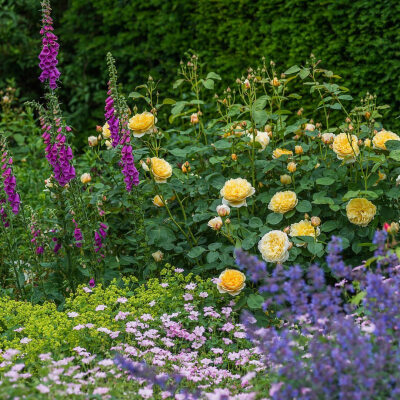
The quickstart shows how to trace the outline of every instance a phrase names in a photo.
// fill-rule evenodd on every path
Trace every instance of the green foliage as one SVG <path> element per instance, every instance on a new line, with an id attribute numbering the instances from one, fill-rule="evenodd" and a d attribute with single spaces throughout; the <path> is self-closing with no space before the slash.
<path id="1" fill-rule="evenodd" d="M 218 71 L 224 78 L 225 85 L 230 85 L 245 68 L 258 62 L 262 55 L 283 66 L 301 63 L 312 52 L 345 79 L 351 89 L 362 96 L 368 90 L 375 92 L 382 103 L 389 103 L 395 110 L 400 102 L 400 64 L 398 55 L 400 3 L 392 0 L 381 1 L 361 0 L 350 2 L 346 0 L 308 1 L 302 0 L 251 2 L 247 0 L 204 0 L 196 2 L 181 0 L 168 1 L 156 0 L 147 1 L 73 0 L 69 2 L 54 2 L 55 27 L 64 53 L 60 63 L 63 85 L 62 98 L 72 118 L 71 123 L 81 134 L 87 136 L 102 119 L 101 109 L 104 98 L 106 76 L 103 66 L 106 52 L 112 50 L 119 63 L 119 67 L 128 91 L 132 90 L 150 74 L 157 80 L 161 79 L 160 89 L 165 92 L 169 89 L 179 60 L 188 48 L 196 49 L 207 68 Z M 36 93 L 35 98 L 40 98 L 37 61 L 39 50 L 39 2 L 32 0 L 2 0 L 0 16 L 0 36 L 2 65 L 0 82 L 14 76 L 25 95 Z M 306 107 L 310 103 L 302 101 L 301 106 Z M 394 128 L 398 127 L 398 120 L 394 120 Z"/>

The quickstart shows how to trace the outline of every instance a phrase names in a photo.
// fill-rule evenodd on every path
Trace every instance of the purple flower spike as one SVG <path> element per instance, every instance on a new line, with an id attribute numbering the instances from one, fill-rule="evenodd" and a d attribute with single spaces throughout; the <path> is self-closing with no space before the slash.
<path id="1" fill-rule="evenodd" d="M 121 156 L 122 172 L 125 177 L 124 181 L 126 185 L 126 189 L 129 193 L 132 189 L 133 185 L 137 186 L 139 183 L 139 173 L 134 164 L 134 159 L 132 153 L 132 146 L 128 145 L 124 145 L 121 151 Z"/>
<path id="2" fill-rule="evenodd" d="M 38 59 L 40 60 L 39 67 L 41 68 L 42 72 L 39 78 L 41 82 L 48 80 L 49 86 L 53 90 L 57 88 L 56 81 L 60 78 L 60 73 L 57 67 L 58 62 L 57 58 L 59 46 L 57 42 L 58 38 L 53 32 L 53 21 L 51 17 L 51 9 L 49 0 L 44 0 L 42 3 L 42 28 L 40 32 L 42 36 L 42 49 Z"/>
<path id="3" fill-rule="evenodd" d="M 108 227 L 106 224 L 102 223 L 100 223 L 100 227 L 98 231 L 96 231 L 94 235 L 95 246 L 95 252 L 99 252 L 100 250 L 103 246 L 103 239 L 105 239 L 107 235 L 106 229 L 107 231 Z"/>
<path id="4" fill-rule="evenodd" d="M 11 169 L 12 162 L 12 158 L 7 158 L 7 151 L 4 151 L 3 147 L 2 160 L 2 164 L 1 166 L 3 182 L 3 189 L 7 196 L 7 200 L 11 207 L 13 213 L 16 215 L 19 213 L 20 205 L 20 197 L 16 190 L 16 179 L 12 172 L 12 167 Z"/>
<path id="5" fill-rule="evenodd" d="M 83 236 L 82 233 L 81 229 L 79 228 L 77 223 L 76 222 L 74 218 L 73 220 L 72 220 L 75 225 L 74 234 L 75 242 L 75 246 L 79 248 L 82 247 Z"/>
<path id="6" fill-rule="evenodd" d="M 107 94 L 109 94 L 109 98 L 108 96 L 106 100 L 105 111 L 105 118 L 109 126 L 110 134 L 111 134 L 112 146 L 115 147 L 117 146 L 120 140 L 119 131 L 119 120 L 116 114 L 116 111 L 114 107 L 114 100 L 112 96 L 111 95 L 111 88 L 109 87 Z"/>

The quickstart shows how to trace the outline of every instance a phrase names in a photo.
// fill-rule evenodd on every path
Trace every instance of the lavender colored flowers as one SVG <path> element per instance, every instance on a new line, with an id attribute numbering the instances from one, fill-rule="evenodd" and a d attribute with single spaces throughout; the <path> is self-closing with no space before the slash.
<path id="1" fill-rule="evenodd" d="M 43 26 L 40 32 L 42 36 L 42 49 L 39 57 L 40 61 L 39 66 L 41 68 L 42 72 L 39 78 L 41 82 L 48 80 L 49 86 L 53 90 L 57 88 L 57 84 L 56 82 L 60 76 L 60 72 L 57 68 L 58 61 L 57 58 L 59 46 L 57 42 L 58 38 L 53 32 L 53 21 L 50 15 L 51 11 L 50 2 L 47 0 L 42 1 L 42 13 L 43 17 L 42 22 Z"/>
<path id="2" fill-rule="evenodd" d="M 277 308 L 276 315 L 281 322 L 281 327 L 260 328 L 249 312 L 242 315 L 247 335 L 263 353 L 263 361 L 274 378 L 269 393 L 271 399 L 280 400 L 296 398 L 301 400 L 334 399 L 398 398 L 400 391 L 400 352 L 398 348 L 398 333 L 400 329 L 400 300 L 398 295 L 400 287 L 399 261 L 395 254 L 385 247 L 386 235 L 377 231 L 374 241 L 378 248 L 375 255 L 385 256 L 378 261 L 376 272 L 370 271 L 364 266 L 352 268 L 344 263 L 340 254 L 341 250 L 341 240 L 334 237 L 328 247 L 330 253 L 327 258 L 328 265 L 333 275 L 344 280 L 334 286 L 327 285 L 323 269 L 316 265 L 310 266 L 306 272 L 297 265 L 286 269 L 278 265 L 270 276 L 264 276 L 261 289 L 266 296 L 265 309 L 273 304 Z M 239 252 L 238 264 L 249 269 L 250 273 L 262 270 L 257 259 L 250 257 L 245 260 L 244 252 Z M 346 303 L 345 298 L 353 295 L 353 301 Z M 359 287 L 358 294 L 354 293 L 354 286 Z M 362 306 L 358 313 L 357 304 Z"/>

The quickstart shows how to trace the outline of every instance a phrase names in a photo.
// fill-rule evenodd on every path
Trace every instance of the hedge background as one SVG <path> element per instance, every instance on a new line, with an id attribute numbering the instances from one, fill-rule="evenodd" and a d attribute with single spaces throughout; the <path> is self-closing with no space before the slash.
<path id="1" fill-rule="evenodd" d="M 221 74 L 227 86 L 248 67 L 258 63 L 262 55 L 275 61 L 283 70 L 294 64 L 301 64 L 312 52 L 323 61 L 323 65 L 342 76 L 356 99 L 368 91 L 378 94 L 378 101 L 392 105 L 392 124 L 388 128 L 400 127 L 399 113 L 400 91 L 400 2 L 396 0 L 219 0 L 53 0 L 56 33 L 59 37 L 61 46 L 60 69 L 62 73 L 62 97 L 74 126 L 85 135 L 103 120 L 102 114 L 106 80 L 105 55 L 110 49 L 117 60 L 119 72 L 129 91 L 142 82 L 151 74 L 156 80 L 160 80 L 160 91 L 166 94 L 171 88 L 180 59 L 189 48 L 196 50 L 207 68 Z M 0 86 L 4 85 L 7 79 L 14 77 L 23 97 L 39 99 L 41 91 L 37 77 L 39 73 L 37 56 L 40 50 L 40 0 L 0 0 Z"/>

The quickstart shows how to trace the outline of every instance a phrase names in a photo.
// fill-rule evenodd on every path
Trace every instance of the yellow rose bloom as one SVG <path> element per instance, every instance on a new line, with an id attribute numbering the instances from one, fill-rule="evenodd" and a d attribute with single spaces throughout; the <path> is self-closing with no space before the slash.
<path id="1" fill-rule="evenodd" d="M 292 156 L 293 154 L 293 152 L 289 150 L 285 149 L 277 148 L 273 151 L 273 158 L 276 159 L 280 158 L 281 156 L 286 155 Z"/>
<path id="2" fill-rule="evenodd" d="M 86 173 L 82 174 L 80 179 L 83 184 L 89 183 L 91 180 L 91 175 L 89 173 Z"/>
<path id="3" fill-rule="evenodd" d="M 141 137 L 150 132 L 154 127 L 156 121 L 154 115 L 148 111 L 143 113 L 134 115 L 131 119 L 130 117 L 128 128 L 132 131 L 134 137 Z"/>
<path id="4" fill-rule="evenodd" d="M 296 146 L 295 147 L 295 152 L 298 156 L 299 155 L 303 154 L 303 150 L 302 146 L 298 145 Z"/>
<path id="5" fill-rule="evenodd" d="M 164 207 L 165 205 L 162 199 L 159 195 L 156 195 L 153 199 L 153 204 L 158 207 Z"/>
<path id="6" fill-rule="evenodd" d="M 156 182 L 159 183 L 165 183 L 167 180 L 172 174 L 172 168 L 170 164 L 168 162 L 163 159 L 157 158 L 158 157 L 154 157 L 152 158 L 151 159 L 151 171 L 153 175 Z"/>
<path id="7" fill-rule="evenodd" d="M 295 192 L 291 191 L 284 191 L 278 192 L 272 197 L 268 206 L 269 209 L 274 212 L 283 214 L 295 208 L 298 202 L 297 196 Z"/>
<path id="8" fill-rule="evenodd" d="M 233 296 L 235 296 L 239 294 L 241 290 L 245 287 L 245 283 L 246 277 L 242 272 L 232 269 L 227 269 L 221 273 L 219 277 L 219 281 L 217 284 L 218 291 L 221 293 L 228 293 Z"/>
<path id="9" fill-rule="evenodd" d="M 373 203 L 366 199 L 362 198 L 354 198 L 349 201 L 346 207 L 347 216 L 350 222 L 354 224 L 359 226 L 366 227 L 373 219 L 376 213 L 376 207 Z"/>
<path id="10" fill-rule="evenodd" d="M 110 138 L 111 134 L 108 123 L 107 121 L 104 126 L 102 128 L 102 135 L 104 139 L 106 139 Z"/>
<path id="11" fill-rule="evenodd" d="M 214 219 L 209 220 L 208 225 L 210 228 L 217 231 L 218 230 L 220 230 L 223 224 L 222 218 L 219 216 L 217 217 L 212 218 Z"/>
<path id="12" fill-rule="evenodd" d="M 371 147 L 371 140 L 369 139 L 365 139 L 364 144 L 366 147 Z"/>
<path id="13" fill-rule="evenodd" d="M 315 238 L 315 237 L 319 236 L 320 232 L 319 228 L 313 226 L 312 221 L 306 220 L 302 220 L 301 222 L 295 223 L 290 226 L 290 229 L 289 236 L 293 237 L 300 236 L 310 236 Z M 298 247 L 303 245 L 305 244 L 297 244 Z"/>
<path id="14" fill-rule="evenodd" d="M 386 146 L 385 145 L 386 141 L 391 140 L 400 140 L 400 137 L 396 134 L 392 132 L 384 130 L 382 130 L 376 134 L 372 141 L 374 149 L 375 148 L 383 150 L 387 150 Z"/>
<path id="15" fill-rule="evenodd" d="M 290 176 L 286 174 L 280 176 L 280 181 L 283 185 L 287 185 L 291 184 L 292 180 L 291 176 Z"/>
<path id="16" fill-rule="evenodd" d="M 261 147 L 261 149 L 257 150 L 260 152 L 264 150 L 266 148 L 270 141 L 270 138 L 267 132 L 257 131 L 256 130 L 255 142 L 259 143 Z M 250 142 L 253 142 L 253 134 L 249 132 L 248 137 L 250 138 Z"/>
<path id="17" fill-rule="evenodd" d="M 292 173 L 294 173 L 296 171 L 297 167 L 296 163 L 294 162 L 290 162 L 289 164 L 288 162 L 287 169 L 288 171 Z"/>
<path id="18" fill-rule="evenodd" d="M 264 260 L 268 262 L 275 263 L 282 263 L 286 261 L 289 257 L 289 253 L 290 243 L 287 234 L 281 231 L 277 230 L 273 230 L 264 235 L 261 239 L 258 244 L 258 248 Z"/>
<path id="19" fill-rule="evenodd" d="M 341 133 L 335 136 L 332 147 L 337 156 L 338 160 L 345 160 L 345 163 L 355 162 L 356 158 L 359 154 L 358 140 L 355 135 L 348 135 L 345 133 Z"/>
<path id="20" fill-rule="evenodd" d="M 234 207 L 238 208 L 243 206 L 247 206 L 246 198 L 254 194 L 255 190 L 247 180 L 240 178 L 235 179 L 231 179 L 226 182 L 220 192 L 220 193 L 223 198 L 222 203 Z"/>

